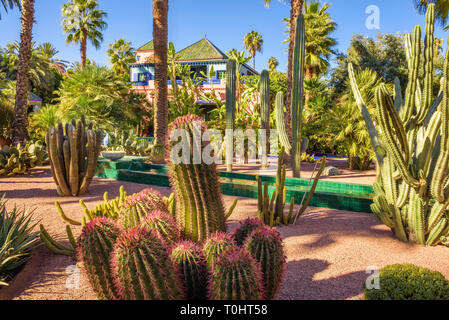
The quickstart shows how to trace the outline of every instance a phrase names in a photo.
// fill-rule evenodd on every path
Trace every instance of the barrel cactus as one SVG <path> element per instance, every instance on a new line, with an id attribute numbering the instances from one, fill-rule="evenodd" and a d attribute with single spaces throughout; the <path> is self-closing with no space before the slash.
<path id="1" fill-rule="evenodd" d="M 427 10 L 424 47 L 422 51 L 421 26 L 416 26 L 412 35 L 406 34 L 405 44 L 409 70 L 409 81 L 403 98 L 399 80 L 395 79 L 395 96 L 391 97 L 385 85 L 380 85 L 376 91 L 376 126 L 367 109 L 357 86 L 353 66 L 349 64 L 349 76 L 353 93 L 368 129 L 373 147 L 376 153 L 379 174 L 377 181 L 374 185 L 375 197 L 371 209 L 380 220 L 393 230 L 396 236 L 403 241 L 410 241 L 425 245 L 437 245 L 443 237 L 449 235 L 449 223 L 445 216 L 448 212 L 449 200 L 449 51 L 446 52 L 441 89 L 434 100 L 433 82 L 434 78 L 433 68 L 435 55 L 434 39 L 435 5 L 431 4 Z M 424 74 L 422 85 L 419 74 Z"/>
<path id="2" fill-rule="evenodd" d="M 78 196 L 86 193 L 95 173 L 102 142 L 102 132 L 92 130 L 92 123 L 87 127 L 84 116 L 77 123 L 74 119 L 71 124 L 67 123 L 64 127 L 60 121 L 57 128 L 51 127 L 47 133 L 46 139 L 51 167 L 53 177 L 57 185 L 57 191 L 60 196 Z"/>
<path id="3" fill-rule="evenodd" d="M 212 272 L 209 287 L 209 299 L 214 300 L 260 300 L 264 297 L 262 275 L 259 263 L 246 250 L 239 248 L 234 248 L 219 257 Z"/>
<path id="4" fill-rule="evenodd" d="M 253 218 L 249 218 L 244 221 L 240 223 L 239 227 L 234 231 L 233 236 L 235 242 L 238 246 L 242 246 L 245 242 L 248 236 L 250 236 L 254 230 L 265 226 L 263 222 L 259 219 Z"/>
<path id="5" fill-rule="evenodd" d="M 235 243 L 232 236 L 228 234 L 221 232 L 217 232 L 219 233 L 214 234 L 208 238 L 203 247 L 203 252 L 206 259 L 207 267 L 212 270 L 214 266 L 217 259 L 227 251 L 235 247 Z"/>
<path id="6" fill-rule="evenodd" d="M 147 228 L 138 226 L 134 228 L 124 231 L 117 240 L 114 246 L 114 250 L 111 256 L 112 271 L 119 297 L 124 300 L 179 300 L 184 298 L 182 282 L 180 275 L 171 260 L 165 242 L 152 231 Z"/>
<path id="7" fill-rule="evenodd" d="M 110 263 L 110 255 L 113 250 L 114 244 L 121 231 L 113 220 L 104 217 L 100 217 L 87 224 L 83 229 L 77 243 L 78 253 L 78 260 L 82 262 L 87 273 L 89 281 L 98 298 L 104 300 L 114 300 L 118 298 L 117 291 L 114 284 Z"/>
<path id="8" fill-rule="evenodd" d="M 171 259 L 182 275 L 186 291 L 186 298 L 189 300 L 205 300 L 207 296 L 207 282 L 208 272 L 205 259 L 201 249 L 197 244 L 189 241 L 185 241 L 177 244 L 172 250 L 171 255 Z"/>
<path id="9" fill-rule="evenodd" d="M 275 298 L 280 288 L 283 279 L 285 266 L 286 266 L 286 258 L 284 252 L 282 240 L 278 232 L 274 228 L 266 227 L 262 227 L 255 230 L 247 239 L 243 247 L 250 252 L 253 256 L 260 264 L 263 277 L 264 289 L 264 295 L 263 299 L 271 300 Z"/>
<path id="10" fill-rule="evenodd" d="M 168 173 L 176 197 L 176 217 L 178 225 L 184 238 L 197 242 L 202 242 L 211 234 L 218 231 L 226 231 L 225 222 L 230 212 L 226 214 L 221 194 L 221 187 L 218 178 L 218 172 L 215 162 L 208 164 L 201 159 L 202 150 L 207 147 L 208 143 L 200 138 L 207 129 L 206 125 L 200 117 L 193 115 L 187 115 L 176 119 L 170 126 L 167 145 L 167 149 L 169 162 Z"/>
<path id="11" fill-rule="evenodd" d="M 176 221 L 170 214 L 165 211 L 152 211 L 142 220 L 141 225 L 147 227 L 155 232 L 166 242 L 167 246 L 171 247 L 176 243 L 180 241 L 180 232 L 177 226 Z"/>

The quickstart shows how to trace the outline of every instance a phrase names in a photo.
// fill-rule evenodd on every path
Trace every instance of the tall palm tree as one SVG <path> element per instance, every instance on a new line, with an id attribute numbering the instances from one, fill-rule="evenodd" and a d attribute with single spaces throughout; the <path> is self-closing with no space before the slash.
<path id="1" fill-rule="evenodd" d="M 262 36 L 257 32 L 253 30 L 253 31 L 249 32 L 244 38 L 244 46 L 246 50 L 248 50 L 253 59 L 253 69 L 255 69 L 255 60 L 256 52 L 262 52 L 263 45 L 263 41 Z"/>
<path id="2" fill-rule="evenodd" d="M 122 38 L 115 41 L 114 43 L 110 44 L 107 53 L 110 62 L 112 66 L 112 70 L 116 73 L 125 76 L 125 77 L 129 75 L 129 69 L 128 64 L 135 62 L 136 58 L 136 54 L 134 49 L 131 45 L 131 42 L 127 42 Z"/>
<path id="3" fill-rule="evenodd" d="M 16 145 L 20 143 L 23 145 L 28 138 L 28 126 L 27 109 L 29 85 L 29 78 L 30 62 L 32 54 L 32 32 L 34 20 L 34 0 L 22 0 L 21 7 L 22 14 L 21 17 L 21 26 L 20 43 L 18 67 L 17 78 L 15 103 L 14 112 L 15 116 L 13 124 L 13 144 Z"/>
<path id="4" fill-rule="evenodd" d="M 415 5 L 419 12 L 423 14 L 425 14 L 427 10 L 427 7 L 431 4 L 435 4 L 435 10 L 437 19 L 440 21 L 441 25 L 443 25 L 445 30 L 449 30 L 449 25 L 447 24 L 449 20 L 449 1 L 445 0 L 414 0 Z"/>
<path id="5" fill-rule="evenodd" d="M 168 60 L 168 55 L 167 51 L 168 43 L 168 0 L 153 0 L 153 28 L 154 50 L 155 74 L 155 79 L 154 83 L 155 87 L 154 110 L 154 126 L 155 146 L 153 150 L 153 161 L 158 162 L 164 162 L 164 149 L 166 137 L 166 133 L 168 129 L 168 100 L 167 96 L 168 92 L 168 74 L 167 70 Z"/>
<path id="6" fill-rule="evenodd" d="M 292 68 L 293 64 L 293 58 L 294 42 L 296 26 L 296 22 L 298 14 L 302 12 L 304 0 L 288 0 L 290 3 L 290 15 L 291 27 L 289 33 L 289 37 L 288 62 L 287 82 L 286 105 L 286 115 L 285 119 L 286 123 L 286 129 L 289 136 L 291 139 L 291 100 L 292 86 L 293 72 Z M 271 4 L 271 0 L 264 0 L 265 5 L 268 6 Z M 282 2 L 285 0 L 279 0 Z"/>
<path id="7" fill-rule="evenodd" d="M 15 6 L 20 7 L 20 0 L 0 0 L 0 2 L 2 5 L 6 13 L 8 10 L 8 6 L 9 8 L 9 9 L 13 9 Z M 0 20 L 1 18 L 1 11 L 0 13 Z"/>
<path id="8" fill-rule="evenodd" d="M 97 0 L 69 0 L 71 1 L 63 5 L 62 12 L 63 19 L 62 24 L 63 28 L 63 32 L 68 34 L 66 38 L 67 44 L 72 43 L 80 43 L 81 61 L 81 66 L 85 67 L 87 59 L 86 53 L 87 51 L 87 41 L 89 40 L 93 46 L 97 49 L 99 48 L 103 39 L 102 31 L 108 26 L 104 19 L 108 15 L 103 11 L 98 9 L 98 4 Z"/>
<path id="9" fill-rule="evenodd" d="M 271 57 L 268 61 L 268 66 L 270 71 L 276 71 L 276 67 L 277 68 L 279 64 L 278 60 L 274 57 Z"/>

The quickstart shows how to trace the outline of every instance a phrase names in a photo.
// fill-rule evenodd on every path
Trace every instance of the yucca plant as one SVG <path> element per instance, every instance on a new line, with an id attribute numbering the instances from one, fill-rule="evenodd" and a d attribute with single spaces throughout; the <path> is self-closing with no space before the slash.
<path id="1" fill-rule="evenodd" d="M 6 208 L 5 196 L 0 197 L 0 286 L 7 285 L 6 281 L 11 277 L 11 273 L 25 263 L 30 257 L 33 251 L 39 244 L 39 232 L 34 231 L 37 224 L 33 218 L 33 210 L 26 210 L 15 207 L 9 211 Z"/>

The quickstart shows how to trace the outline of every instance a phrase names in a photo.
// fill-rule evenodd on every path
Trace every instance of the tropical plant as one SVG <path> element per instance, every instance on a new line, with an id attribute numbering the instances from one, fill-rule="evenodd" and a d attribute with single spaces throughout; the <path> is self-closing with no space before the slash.
<path id="1" fill-rule="evenodd" d="M 381 84 L 376 91 L 376 108 L 379 127 L 376 128 L 358 88 L 355 77 L 353 66 L 349 64 L 349 73 L 355 98 L 366 123 L 378 164 L 378 179 L 374 185 L 375 197 L 371 209 L 378 218 L 389 227 L 400 240 L 414 242 L 425 245 L 437 245 L 449 232 L 448 221 L 446 217 L 449 202 L 448 198 L 449 142 L 449 49 L 446 53 L 444 72 L 442 79 L 442 87 L 437 97 L 434 99 L 433 88 L 434 32 L 435 6 L 430 4 L 426 16 L 426 35 L 422 52 L 421 26 L 416 26 L 412 35 L 406 34 L 406 49 L 409 66 L 409 81 L 403 98 L 400 82 L 395 80 L 395 95 L 393 99 L 385 85 Z M 424 74 L 423 86 L 418 78 L 420 69 Z M 420 57 L 425 63 L 420 64 Z"/>
<path id="2" fill-rule="evenodd" d="M 167 72 L 168 58 L 167 54 L 168 40 L 168 0 L 153 0 L 153 28 L 154 50 L 155 76 L 154 87 L 155 85 L 154 98 L 154 129 L 155 145 L 153 149 L 152 156 L 153 162 L 160 163 L 165 162 L 165 144 L 168 125 L 168 101 L 167 97 L 168 91 L 168 77 Z"/>
<path id="3" fill-rule="evenodd" d="M 21 5 L 21 10 L 22 14 L 21 23 L 20 45 L 19 52 L 15 104 L 14 109 L 15 113 L 13 125 L 13 144 L 17 146 L 20 142 L 23 146 L 28 138 L 28 119 L 27 114 L 28 104 L 29 76 L 30 64 L 32 53 L 32 30 L 34 22 L 34 0 L 22 0 Z"/>
<path id="4" fill-rule="evenodd" d="M 23 147 L 19 144 L 15 147 L 4 146 L 0 151 L 0 176 L 14 176 L 18 174 L 24 174 L 28 173 L 30 169 L 47 163 L 48 161 L 48 155 L 43 145 L 39 142 L 34 143 L 30 141 Z"/>
<path id="5" fill-rule="evenodd" d="M 253 69 L 255 69 L 255 57 L 257 52 L 262 52 L 263 48 L 263 42 L 262 35 L 261 35 L 257 32 L 253 30 L 246 35 L 245 34 L 244 41 L 243 39 L 245 49 L 248 50 L 253 59 Z"/>
<path id="6" fill-rule="evenodd" d="M 434 4 L 435 4 L 436 18 L 441 24 L 443 26 L 444 26 L 445 31 L 449 29 L 449 25 L 447 25 L 448 20 L 449 16 L 449 4 L 447 1 L 441 0 L 414 0 L 415 5 L 417 9 L 418 9 L 420 13 L 425 13 L 429 5 Z"/>
<path id="7" fill-rule="evenodd" d="M 268 65 L 270 72 L 276 72 L 276 68 L 277 68 L 279 64 L 278 60 L 274 57 L 271 57 L 268 61 Z"/>
<path id="8" fill-rule="evenodd" d="M 8 6 L 9 8 L 9 9 L 13 9 L 15 6 L 20 7 L 20 0 L 1 0 L 0 2 L 2 5 L 6 13 L 7 11 L 8 13 Z M 1 11 L 0 13 L 0 20 L 1 18 Z"/>
<path id="9" fill-rule="evenodd" d="M 62 19 L 63 32 L 67 34 L 66 40 L 67 44 L 74 43 L 80 43 L 81 61 L 81 65 L 82 67 L 86 66 L 87 52 L 87 40 L 97 49 L 99 48 L 103 39 L 102 31 L 107 27 L 107 23 L 103 20 L 108 16 L 104 11 L 98 9 L 98 0 L 69 0 L 69 2 L 63 5 L 62 10 L 63 21 Z"/>
<path id="10" fill-rule="evenodd" d="M 128 65 L 136 61 L 136 56 L 135 49 L 131 47 L 131 42 L 126 42 L 124 38 L 120 38 L 113 43 L 109 45 L 109 49 L 107 50 L 107 54 L 109 58 L 109 61 L 112 66 L 112 70 L 118 74 L 123 76 L 127 81 L 129 78 L 129 69 Z"/>
<path id="11" fill-rule="evenodd" d="M 12 131 L 12 126 L 14 119 L 14 109 L 11 101 L 4 99 L 5 100 L 0 99 L 0 139 L 7 140 L 11 139 Z"/>
<path id="12" fill-rule="evenodd" d="M 39 232 L 34 231 L 36 224 L 33 210 L 20 209 L 15 206 L 12 210 L 7 210 L 5 196 L 0 197 L 0 286 L 7 285 L 7 281 L 11 279 L 13 272 L 28 260 L 33 252 L 39 245 Z"/>
<path id="13" fill-rule="evenodd" d="M 36 112 L 32 114 L 30 121 L 30 135 L 33 140 L 37 140 L 45 143 L 45 136 L 48 131 L 52 126 L 56 127 L 58 123 L 64 120 L 64 116 L 61 110 L 59 105 L 46 104 L 42 107 Z"/>

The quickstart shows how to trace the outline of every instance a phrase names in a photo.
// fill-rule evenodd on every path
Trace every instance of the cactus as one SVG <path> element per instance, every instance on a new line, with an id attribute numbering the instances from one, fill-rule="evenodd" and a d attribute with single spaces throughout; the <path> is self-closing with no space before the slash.
<path id="1" fill-rule="evenodd" d="M 204 244 L 203 248 L 203 252 L 206 260 L 207 266 L 209 270 L 213 270 L 216 260 L 227 251 L 235 247 L 235 244 L 231 235 L 221 232 L 217 233 L 212 235 L 208 238 Z"/>
<path id="2" fill-rule="evenodd" d="M 436 245 L 449 234 L 449 225 L 445 216 L 448 212 L 449 202 L 449 90 L 449 51 L 446 51 L 441 90 L 432 102 L 434 95 L 432 86 L 433 82 L 435 4 L 430 4 L 427 9 L 424 48 L 422 52 L 421 27 L 416 25 L 412 35 L 406 34 L 405 42 L 409 71 L 409 77 L 404 99 L 403 99 L 399 80 L 395 79 L 395 96 L 393 100 L 383 84 L 376 91 L 377 129 L 367 109 L 358 89 L 352 64 L 348 66 L 352 90 L 369 132 L 373 149 L 375 150 L 378 164 L 378 178 L 374 185 L 375 197 L 371 208 L 375 215 L 394 232 L 397 237 L 403 241 L 410 241 L 425 245 Z M 418 74 L 424 74 L 422 86 Z"/>
<path id="3" fill-rule="evenodd" d="M 197 158 L 207 146 L 208 142 L 202 141 L 201 137 L 208 128 L 199 116 L 188 115 L 176 119 L 170 126 L 167 145 L 167 149 L 169 162 L 168 173 L 176 197 L 176 220 L 184 238 L 196 242 L 202 242 L 211 234 L 218 231 L 226 231 L 225 221 L 228 216 L 225 212 L 221 194 L 221 187 L 218 178 L 218 173 L 215 162 L 208 164 Z M 176 139 L 176 135 L 180 132 L 178 128 L 182 130 L 182 135 Z M 183 148 L 180 160 L 179 149 L 180 144 Z"/>
<path id="4" fill-rule="evenodd" d="M 0 151 L 0 176 L 6 176 L 10 177 L 15 175 L 28 173 L 29 169 L 45 164 L 48 160 L 48 155 L 45 149 L 40 142 L 32 143 L 34 142 L 28 142 L 23 149 L 20 144 L 15 147 L 4 146 Z"/>
<path id="5" fill-rule="evenodd" d="M 119 223 L 122 228 L 127 229 L 134 227 L 140 224 L 148 214 L 154 211 L 162 211 L 168 213 L 168 209 L 167 204 L 163 199 L 162 195 L 158 191 L 151 189 L 146 189 L 127 198 L 123 204 L 120 211 L 118 219 Z"/>
<path id="6" fill-rule="evenodd" d="M 263 299 L 271 300 L 275 298 L 280 288 L 283 279 L 286 263 L 286 258 L 284 252 L 282 240 L 279 234 L 274 228 L 262 227 L 255 230 L 247 239 L 243 246 L 260 264 L 263 277 L 264 291 Z"/>
<path id="7" fill-rule="evenodd" d="M 206 262 L 200 247 L 192 242 L 185 241 L 180 243 L 175 247 L 173 249 L 171 253 L 171 259 L 181 272 L 182 278 L 185 284 L 186 292 L 186 300 L 205 300 L 207 296 L 207 282 L 208 272 L 206 266 Z"/>
<path id="8" fill-rule="evenodd" d="M 240 223 L 239 227 L 234 231 L 233 236 L 235 242 L 238 246 L 242 246 L 245 242 L 248 236 L 250 236 L 253 231 L 257 229 L 265 226 L 261 221 L 260 219 L 254 219 L 248 218 L 248 219 Z"/>
<path id="9" fill-rule="evenodd" d="M 303 13 L 299 13 L 297 18 L 294 47 L 293 56 L 293 73 L 291 110 L 292 116 L 292 162 L 293 176 L 299 178 L 300 178 L 301 166 L 301 156 L 302 128 L 302 116 L 304 105 L 304 88 L 303 84 L 304 80 L 305 60 L 305 26 Z"/>
<path id="10" fill-rule="evenodd" d="M 236 61 L 230 58 L 227 63 L 226 86 L 226 151 L 226 159 L 227 171 L 231 172 L 234 155 L 234 134 L 235 124 L 236 102 L 236 95 L 237 85 L 236 65 Z"/>
<path id="11" fill-rule="evenodd" d="M 209 286 L 209 299 L 214 300 L 261 300 L 264 295 L 263 290 L 263 285 L 261 269 L 259 263 L 247 251 L 240 248 L 235 248 L 228 251 L 218 259 L 212 273 Z"/>
<path id="12" fill-rule="evenodd" d="M 101 148 L 102 136 L 101 131 L 92 131 L 92 123 L 86 130 L 86 125 L 84 115 L 78 123 L 73 119 L 71 124 L 66 123 L 64 131 L 63 123 L 59 123 L 57 128 L 51 127 L 47 133 L 46 140 L 49 151 L 49 155 L 52 173 L 57 186 L 57 191 L 60 196 L 78 196 L 86 193 L 95 173 L 97 163 Z"/>
<path id="13" fill-rule="evenodd" d="M 176 221 L 170 214 L 165 211 L 153 211 L 146 215 L 146 216 L 141 223 L 142 226 L 145 226 L 154 231 L 164 240 L 168 247 L 172 247 L 176 243 L 180 241 L 180 232 L 177 226 Z"/>
<path id="14" fill-rule="evenodd" d="M 154 232 L 146 228 L 139 226 L 123 232 L 117 240 L 114 246 L 114 250 L 111 256 L 112 271 L 119 297 L 124 300 L 179 300 L 184 298 L 181 278 L 170 258 L 168 251 L 163 240 L 157 236 Z"/>
<path id="15" fill-rule="evenodd" d="M 114 300 L 118 298 L 117 291 L 115 287 L 111 270 L 110 262 L 109 262 L 114 243 L 121 232 L 114 221 L 107 218 L 102 217 L 93 220 L 84 227 L 77 244 L 78 250 L 78 260 L 82 261 L 88 276 L 89 281 L 98 298 L 102 300 Z"/>
<path id="16" fill-rule="evenodd" d="M 287 155 L 290 155 L 291 151 L 291 146 L 285 126 L 284 100 L 284 96 L 283 92 L 278 92 L 276 96 L 275 105 L 275 110 L 277 130 L 278 130 L 280 144 L 284 149 Z"/>
<path id="17" fill-rule="evenodd" d="M 265 136 L 267 137 L 265 149 L 265 152 L 262 152 L 262 168 L 267 168 L 267 155 L 269 152 L 269 141 L 268 137 L 270 136 L 270 108 L 271 104 L 270 97 L 270 84 L 269 71 L 263 70 L 260 77 L 260 90 L 261 112 L 260 110 L 261 116 L 261 129 L 265 131 Z"/>
<path id="18" fill-rule="evenodd" d="M 258 189 L 258 218 L 269 226 L 288 225 L 292 223 L 296 223 L 297 219 L 305 212 L 312 198 L 321 175 L 324 169 L 326 161 L 326 157 L 322 158 L 320 168 L 315 176 L 312 186 L 305 201 L 296 214 L 293 213 L 294 207 L 294 198 L 290 198 L 290 206 L 288 216 L 284 212 L 285 206 L 286 204 L 287 190 L 285 186 L 286 170 L 286 165 L 283 165 L 283 162 L 285 151 L 283 147 L 281 147 L 281 151 L 279 155 L 276 179 L 276 190 L 271 193 L 271 198 L 269 194 L 269 187 L 268 183 L 262 183 L 260 177 L 257 177 Z"/>

